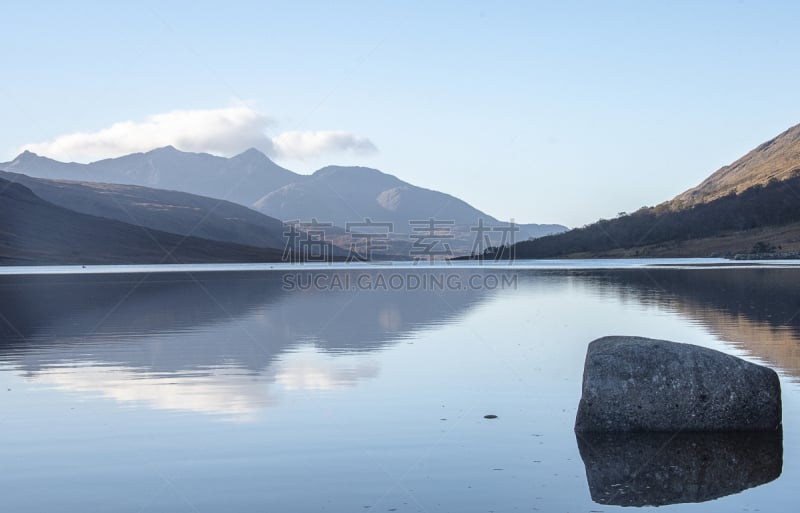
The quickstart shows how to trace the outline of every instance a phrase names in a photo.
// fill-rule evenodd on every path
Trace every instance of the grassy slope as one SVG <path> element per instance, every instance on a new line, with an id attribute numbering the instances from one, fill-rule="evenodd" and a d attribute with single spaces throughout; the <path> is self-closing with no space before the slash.
<path id="1" fill-rule="evenodd" d="M 220 242 L 193 237 L 187 237 L 145 228 L 113 220 L 78 213 L 56 206 L 41 199 L 24 186 L 0 179 L 0 264 L 12 265 L 67 264 L 185 263 L 208 262 L 261 262 L 280 261 L 282 251 Z"/>
<path id="2" fill-rule="evenodd" d="M 785 180 L 797 174 L 800 169 L 800 125 L 796 125 L 774 138 L 760 145 L 733 163 L 718 170 L 697 186 L 679 195 L 669 203 L 672 209 L 679 209 L 700 203 L 712 201 L 731 193 L 739 193 L 756 185 L 765 185 L 771 180 Z"/>
<path id="3" fill-rule="evenodd" d="M 611 220 L 601 220 L 591 225 L 556 236 L 518 243 L 515 247 L 516 258 L 591 257 L 701 257 L 749 252 L 755 243 L 762 242 L 789 251 L 800 251 L 800 124 L 759 146 L 732 164 L 717 171 L 699 185 L 654 208 L 644 208 L 630 215 Z"/>
<path id="4" fill-rule="evenodd" d="M 237 204 L 221 200 L 175 191 L 163 190 L 137 186 L 88 182 L 60 181 L 29 177 L 25 175 L 0 171 L 0 178 L 23 185 L 45 201 L 79 213 L 112 219 L 126 223 L 181 235 L 189 235 L 201 238 L 258 247 L 283 248 L 283 222 Z"/>

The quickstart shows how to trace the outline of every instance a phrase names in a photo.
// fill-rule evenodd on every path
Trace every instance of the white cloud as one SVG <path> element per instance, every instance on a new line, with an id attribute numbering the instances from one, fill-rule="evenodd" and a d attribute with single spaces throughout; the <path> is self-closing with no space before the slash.
<path id="1" fill-rule="evenodd" d="M 267 117 L 246 106 L 238 106 L 223 109 L 205 110 L 180 110 L 153 115 L 141 122 L 127 121 L 116 123 L 107 128 L 92 132 L 78 132 L 59 136 L 49 142 L 26 145 L 23 149 L 61 160 L 85 161 L 139 152 L 170 145 L 185 151 L 194 151 L 228 155 L 253 147 L 272 154 L 272 144 L 264 131 L 269 122 Z"/>
<path id="2" fill-rule="evenodd" d="M 368 139 L 345 131 L 287 131 L 272 139 L 277 155 L 283 157 L 302 160 L 319 156 L 323 154 L 339 151 L 352 151 L 358 153 L 369 153 L 377 151 L 376 146 Z"/>
<path id="3" fill-rule="evenodd" d="M 19 151 L 26 150 L 60 160 L 85 162 L 137 152 L 142 152 L 170 145 L 184 151 L 201 152 L 230 156 L 252 147 L 256 148 L 273 157 L 303 160 L 338 151 L 375 152 L 375 147 L 369 139 L 345 131 L 297 131 L 285 132 L 271 139 L 265 132 L 271 121 L 269 117 L 246 105 L 238 105 L 227 108 L 200 110 L 177 110 L 150 116 L 143 121 L 123 121 L 93 132 L 77 132 L 58 136 L 51 141 L 26 145 Z"/>

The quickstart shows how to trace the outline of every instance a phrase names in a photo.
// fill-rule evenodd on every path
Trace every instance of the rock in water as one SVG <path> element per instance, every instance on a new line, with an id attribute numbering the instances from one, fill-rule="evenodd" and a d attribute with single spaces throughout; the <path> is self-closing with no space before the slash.
<path id="1" fill-rule="evenodd" d="M 585 363 L 582 390 L 575 426 L 575 431 L 686 431 L 769 430 L 781 427 L 781 399 L 779 378 L 773 370 L 721 352 L 693 345 L 645 338 L 612 336 L 598 339 L 589 344 Z"/>

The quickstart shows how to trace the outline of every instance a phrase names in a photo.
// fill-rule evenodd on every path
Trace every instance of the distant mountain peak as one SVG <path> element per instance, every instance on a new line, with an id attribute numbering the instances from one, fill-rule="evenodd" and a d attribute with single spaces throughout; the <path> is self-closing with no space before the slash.
<path id="1" fill-rule="evenodd" d="M 180 150 L 171 145 L 161 147 L 155 148 L 149 151 L 145 152 L 145 154 L 150 155 L 171 155 L 188 153 L 190 152 L 185 152 Z"/>
<path id="2" fill-rule="evenodd" d="M 19 156 L 15 162 L 0 163 L 0 169 L 25 174 L 34 177 L 61 180 L 72 180 L 131 185 L 179 191 L 232 201 L 248 207 L 267 193 L 278 189 L 292 182 L 306 178 L 282 167 L 272 161 L 258 149 L 252 148 L 230 158 L 199 152 L 182 151 L 171 144 L 141 152 L 100 160 L 87 164 L 59 162 L 27 152 Z"/>
<path id="3" fill-rule="evenodd" d="M 352 178 L 361 178 L 376 177 L 393 179 L 399 181 L 397 177 L 373 168 L 358 166 L 347 166 L 331 165 L 322 168 L 314 172 L 311 176 L 314 178 L 339 178 L 343 177 Z"/>
<path id="4" fill-rule="evenodd" d="M 39 155 L 29 150 L 25 150 L 17 156 L 14 160 L 6 164 L 8 168 L 13 168 L 16 166 L 36 165 L 38 163 L 60 163 L 48 157 Z"/>
<path id="5" fill-rule="evenodd" d="M 270 158 L 261 151 L 253 147 L 231 157 L 222 157 L 206 152 L 194 152 L 181 150 L 172 145 L 155 148 L 143 153 L 146 155 L 195 155 L 206 156 L 214 158 L 224 158 L 228 160 L 233 160 L 268 161 L 272 162 Z"/>
<path id="6" fill-rule="evenodd" d="M 246 159 L 251 160 L 255 159 L 262 160 L 271 160 L 266 154 L 259 150 L 253 147 L 252 147 L 232 157 L 232 159 L 239 159 L 243 160 Z"/>
<path id="7" fill-rule="evenodd" d="M 39 159 L 43 157 L 29 150 L 25 150 L 17 156 L 13 161 L 14 162 L 26 160 Z"/>

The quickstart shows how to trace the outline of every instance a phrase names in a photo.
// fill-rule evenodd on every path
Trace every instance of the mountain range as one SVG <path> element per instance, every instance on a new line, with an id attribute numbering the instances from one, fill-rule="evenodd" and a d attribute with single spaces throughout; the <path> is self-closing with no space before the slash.
<path id="1" fill-rule="evenodd" d="M 254 148 L 230 158 L 181 151 L 168 147 L 87 164 L 63 163 L 25 151 L 12 161 L 0 165 L 0 206 L 3 222 L 0 232 L 0 257 L 5 263 L 22 262 L 42 263 L 188 261 L 275 261 L 287 243 L 287 233 L 298 227 L 307 238 L 315 228 L 306 222 L 321 223 L 335 258 L 345 258 L 351 245 L 361 252 L 347 223 L 387 223 L 389 241 L 376 258 L 408 258 L 413 252 L 414 222 L 443 221 L 429 235 L 443 239 L 455 255 L 475 255 L 475 224 L 502 229 L 507 225 L 451 195 L 418 187 L 373 168 L 329 166 L 305 176 L 280 167 Z M 520 225 L 519 242 L 481 255 L 524 258 L 589 257 L 731 256 L 738 253 L 800 252 L 800 124 L 770 139 L 731 164 L 719 169 L 698 185 L 661 204 L 568 231 L 561 225 Z M 491 232 L 484 245 L 499 244 L 499 233 Z"/>
<path id="2" fill-rule="evenodd" d="M 298 180 L 302 176 L 279 166 L 257 150 L 251 149 L 231 158 L 225 158 L 203 153 L 181 152 L 170 145 L 144 153 L 135 153 L 115 158 L 106 159 L 86 164 L 60 162 L 25 150 L 12 161 L 0 164 L 0 169 L 40 178 L 134 185 L 160 189 L 181 191 L 203 196 L 226 200 L 249 206 L 269 192 Z"/>
<path id="3" fill-rule="evenodd" d="M 310 175 L 301 175 L 279 166 L 258 150 L 252 149 L 230 158 L 180 151 L 170 146 L 149 151 L 85 164 L 61 162 L 26 151 L 12 161 L 0 164 L 4 179 L 24 184 L 44 200 L 81 213 L 104 217 L 168 232 L 258 247 L 283 247 L 287 241 L 282 222 L 299 223 L 299 230 L 309 232 L 308 223 L 322 224 L 334 254 L 341 255 L 353 247 L 363 256 L 366 242 L 350 232 L 364 232 L 363 223 L 380 223 L 383 227 L 374 232 L 388 239 L 372 258 L 408 258 L 413 251 L 415 232 L 424 232 L 432 219 L 436 224 L 436 230 L 426 229 L 429 236 L 441 237 L 452 255 L 469 253 L 476 244 L 474 227 L 481 221 L 487 228 L 481 244 L 490 245 L 508 241 L 502 231 L 509 225 L 448 194 L 416 186 L 375 169 L 360 167 L 328 166 Z M 538 237 L 567 230 L 561 225 L 518 224 L 512 241 Z M 350 222 L 360 225 L 347 231 Z"/>

